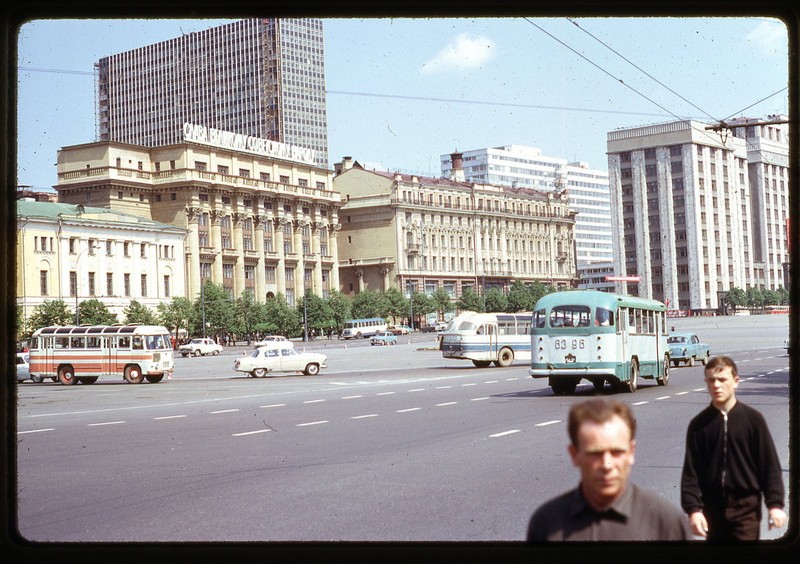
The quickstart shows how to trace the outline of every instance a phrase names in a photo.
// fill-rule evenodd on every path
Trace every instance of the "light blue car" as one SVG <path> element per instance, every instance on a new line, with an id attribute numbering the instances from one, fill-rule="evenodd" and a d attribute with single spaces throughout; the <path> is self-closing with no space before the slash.
<path id="1" fill-rule="evenodd" d="M 670 349 L 670 359 L 674 367 L 677 367 L 682 361 L 689 366 L 694 366 L 695 362 L 699 360 L 704 366 L 710 358 L 709 345 L 701 342 L 695 333 L 671 333 L 668 337 L 668 345 Z"/>
<path id="2" fill-rule="evenodd" d="M 383 332 L 378 332 L 370 339 L 370 343 L 372 346 L 377 345 L 395 345 L 397 342 L 397 337 L 392 333 L 388 331 Z"/>

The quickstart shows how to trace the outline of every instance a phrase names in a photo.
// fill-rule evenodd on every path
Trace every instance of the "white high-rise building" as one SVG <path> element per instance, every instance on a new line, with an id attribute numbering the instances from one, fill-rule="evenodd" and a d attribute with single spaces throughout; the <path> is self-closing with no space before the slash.
<path id="1" fill-rule="evenodd" d="M 591 169 L 586 162 L 570 162 L 566 159 L 546 156 L 537 148 L 518 145 L 508 145 L 497 147 L 476 149 L 462 152 L 464 176 L 467 181 L 523 188 L 533 188 L 539 190 L 567 191 L 569 206 L 577 213 L 575 227 L 575 250 L 576 264 L 582 287 L 589 287 L 610 290 L 614 285 L 604 281 L 605 275 L 612 274 L 613 248 L 608 173 L 604 170 Z M 452 170 L 451 155 L 441 155 L 441 169 L 443 177 L 450 177 Z"/>
<path id="2" fill-rule="evenodd" d="M 268 19 L 247 19 L 197 32 L 100 59 L 96 66 L 98 140 L 123 142 L 148 147 L 158 147 L 183 142 L 183 124 L 190 123 L 314 150 L 316 165 L 328 167 L 326 100 L 322 19 L 304 18 Z"/>

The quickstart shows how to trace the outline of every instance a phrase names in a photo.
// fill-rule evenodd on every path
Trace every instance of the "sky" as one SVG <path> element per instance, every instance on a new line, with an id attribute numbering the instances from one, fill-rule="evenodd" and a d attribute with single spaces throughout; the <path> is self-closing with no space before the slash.
<path id="1" fill-rule="evenodd" d="M 412 19 L 323 19 L 330 167 L 347 155 L 369 167 L 436 177 L 441 175 L 440 156 L 451 152 L 514 144 L 540 148 L 543 155 L 588 163 L 591 169 L 607 170 L 606 141 L 609 131 L 689 118 L 710 123 L 735 116 L 758 117 L 788 113 L 788 66 L 787 31 L 781 20 L 765 18 L 506 18 Z M 46 190 L 57 184 L 56 161 L 60 147 L 93 142 L 96 137 L 93 65 L 101 58 L 235 20 L 32 20 L 20 27 L 18 37 L 18 184 Z"/>

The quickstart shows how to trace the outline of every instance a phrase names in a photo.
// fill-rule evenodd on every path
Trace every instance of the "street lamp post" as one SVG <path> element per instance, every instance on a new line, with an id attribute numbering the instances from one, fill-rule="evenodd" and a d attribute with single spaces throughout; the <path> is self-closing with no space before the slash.
<path id="1" fill-rule="evenodd" d="M 304 342 L 308 342 L 308 334 L 307 311 L 307 295 L 304 291 L 303 301 L 304 319 Z"/>
<path id="2" fill-rule="evenodd" d="M 87 248 L 79 252 L 75 262 L 75 272 L 76 276 L 75 283 L 75 300 L 76 326 L 80 326 L 79 299 L 79 271 L 78 273 L 79 262 L 83 255 L 87 252 L 99 248 L 99 245 L 89 245 Z"/>
<path id="3" fill-rule="evenodd" d="M 413 287 L 409 281 L 407 284 L 407 291 L 409 296 L 410 310 L 410 326 L 412 333 L 414 330 L 413 303 Z"/>

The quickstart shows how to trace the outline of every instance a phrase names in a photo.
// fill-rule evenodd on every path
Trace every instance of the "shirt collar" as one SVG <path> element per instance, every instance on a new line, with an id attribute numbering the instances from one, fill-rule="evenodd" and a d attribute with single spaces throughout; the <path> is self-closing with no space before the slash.
<path id="1" fill-rule="evenodd" d="M 574 491 L 570 505 L 570 515 L 575 516 L 584 512 L 592 512 L 600 515 L 609 514 L 613 514 L 628 520 L 632 512 L 633 500 L 633 492 L 634 488 L 633 484 L 628 483 L 622 493 L 608 508 L 603 511 L 597 511 L 588 503 L 583 495 L 580 484 Z"/>

